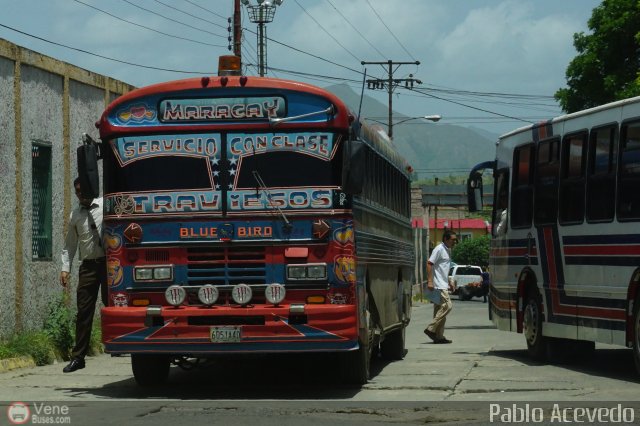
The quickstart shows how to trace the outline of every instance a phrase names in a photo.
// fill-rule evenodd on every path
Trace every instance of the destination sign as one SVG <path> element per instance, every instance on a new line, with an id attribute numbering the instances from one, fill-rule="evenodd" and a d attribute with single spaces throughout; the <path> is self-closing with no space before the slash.
<path id="1" fill-rule="evenodd" d="M 229 151 L 232 156 L 241 156 L 266 152 L 281 151 L 289 151 L 300 152 L 327 160 L 332 158 L 334 145 L 333 140 L 333 134 L 317 132 L 318 133 L 281 133 L 259 134 L 229 134 L 228 139 Z"/>
<path id="2" fill-rule="evenodd" d="M 159 120 L 166 123 L 185 122 L 229 121 L 238 120 L 250 120 L 286 117 L 286 102 L 283 97 L 273 96 L 263 97 L 208 98 L 186 99 L 166 99 L 160 102 Z"/>
<path id="3" fill-rule="evenodd" d="M 178 155 L 198 157 L 219 158 L 221 134 L 200 134 L 182 135 L 178 134 L 176 135 L 163 135 L 145 136 L 125 137 L 116 139 L 116 153 L 121 165 L 125 165 L 131 162 L 139 159 L 157 156 Z"/>

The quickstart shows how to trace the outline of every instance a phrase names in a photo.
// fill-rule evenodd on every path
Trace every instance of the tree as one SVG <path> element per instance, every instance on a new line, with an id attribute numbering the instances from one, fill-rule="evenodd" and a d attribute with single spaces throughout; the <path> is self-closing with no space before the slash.
<path id="1" fill-rule="evenodd" d="M 595 8 L 588 23 L 591 34 L 578 33 L 574 34 L 574 45 L 578 54 L 569 64 L 566 71 L 567 88 L 561 88 L 554 95 L 565 112 L 569 113 L 630 97 L 640 95 L 640 2 L 636 0 L 604 0 L 601 5 Z"/>
<path id="2" fill-rule="evenodd" d="M 464 240 L 455 246 L 452 253 L 452 257 L 455 263 L 460 264 L 464 264 L 475 265 L 487 268 L 489 260 L 490 238 L 487 234 L 486 236 Z"/>

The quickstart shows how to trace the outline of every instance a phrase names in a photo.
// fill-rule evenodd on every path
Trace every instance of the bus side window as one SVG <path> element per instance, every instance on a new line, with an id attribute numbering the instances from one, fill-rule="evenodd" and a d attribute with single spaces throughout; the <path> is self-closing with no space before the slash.
<path id="1" fill-rule="evenodd" d="M 604 127 L 592 129 L 590 134 L 589 145 L 588 171 L 586 205 L 586 217 L 588 222 L 609 222 L 613 220 L 615 211 L 615 195 L 617 156 L 618 125 L 612 125 Z"/>
<path id="2" fill-rule="evenodd" d="M 562 143 L 562 160 L 559 205 L 559 220 L 561 224 L 580 224 L 584 221 L 585 205 L 585 173 L 587 138 L 587 131 L 565 136 Z"/>
<path id="3" fill-rule="evenodd" d="M 620 220 L 636 220 L 640 219 L 640 185 L 640 120 L 623 124 L 621 132 L 620 159 L 617 214 Z"/>
<path id="4" fill-rule="evenodd" d="M 511 200 L 512 210 L 510 216 L 512 228 L 526 228 L 530 227 L 532 222 L 533 202 L 533 184 L 534 144 L 529 144 L 516 148 L 514 152 L 512 192 Z"/>
<path id="5" fill-rule="evenodd" d="M 558 213 L 559 154 L 559 138 L 552 139 L 540 142 L 538 146 L 538 152 L 536 165 L 534 202 L 535 206 L 534 221 L 536 225 L 556 224 Z"/>

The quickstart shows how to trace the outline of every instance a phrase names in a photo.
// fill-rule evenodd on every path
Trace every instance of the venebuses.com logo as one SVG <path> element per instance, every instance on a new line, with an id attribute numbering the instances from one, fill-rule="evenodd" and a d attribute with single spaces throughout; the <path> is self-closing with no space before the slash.
<path id="1" fill-rule="evenodd" d="M 30 422 L 30 424 L 71 424 L 71 418 L 69 406 L 58 403 L 32 402 L 30 406 L 23 402 L 12 402 L 7 408 L 7 416 L 11 424 L 21 425 Z"/>
<path id="2" fill-rule="evenodd" d="M 9 421 L 13 424 L 24 424 L 29 421 L 31 413 L 28 405 L 22 402 L 13 402 L 8 406 L 7 410 L 7 414 Z"/>

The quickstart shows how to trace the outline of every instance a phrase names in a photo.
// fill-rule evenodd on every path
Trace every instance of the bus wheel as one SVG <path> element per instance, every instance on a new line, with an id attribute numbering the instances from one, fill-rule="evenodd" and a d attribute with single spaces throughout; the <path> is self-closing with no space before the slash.
<path id="1" fill-rule="evenodd" d="M 640 300 L 636 300 L 634 304 L 633 315 L 633 356 L 636 370 L 640 375 Z"/>
<path id="2" fill-rule="evenodd" d="M 383 358 L 387 360 L 402 360 L 405 355 L 405 338 L 406 326 L 403 324 L 399 329 L 395 330 L 387 335 L 380 345 L 380 351 Z"/>
<path id="3" fill-rule="evenodd" d="M 370 375 L 370 364 L 372 356 L 372 336 L 371 317 L 368 309 L 365 314 L 367 319 L 367 326 L 366 337 L 363 343 L 359 338 L 359 349 L 341 354 L 341 363 L 340 368 L 342 379 L 347 384 L 360 386 L 367 383 Z"/>
<path id="4" fill-rule="evenodd" d="M 131 360 L 132 370 L 137 384 L 141 386 L 151 386 L 163 384 L 168 378 L 170 363 L 170 359 L 168 355 L 146 354 L 131 354 Z"/>
<path id="5" fill-rule="evenodd" d="M 542 313 L 541 309 L 542 303 L 540 295 L 536 289 L 531 288 L 528 292 L 523 318 L 523 330 L 526 340 L 529 354 L 534 360 L 541 361 L 545 361 L 547 356 L 548 339 L 542 335 Z"/>

